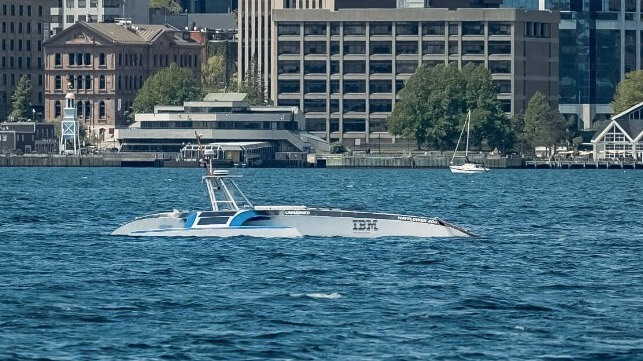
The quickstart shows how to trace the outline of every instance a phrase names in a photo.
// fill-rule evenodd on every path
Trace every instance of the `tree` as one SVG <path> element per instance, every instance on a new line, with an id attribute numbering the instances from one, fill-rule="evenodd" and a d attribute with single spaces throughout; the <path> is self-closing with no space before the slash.
<path id="1" fill-rule="evenodd" d="M 32 96 L 32 90 L 29 78 L 24 74 L 20 79 L 13 93 L 11 98 L 12 102 L 12 110 L 9 116 L 15 121 L 19 121 L 29 119 L 32 110 L 30 100 Z"/>
<path id="2" fill-rule="evenodd" d="M 180 4 L 177 0 L 149 0 L 149 7 L 152 8 L 163 9 L 166 13 L 177 14 L 181 12 L 182 8 Z"/>
<path id="3" fill-rule="evenodd" d="M 618 84 L 612 103 L 613 108 L 615 113 L 619 113 L 643 101 L 643 70 L 636 70 L 625 74 L 625 78 Z"/>
<path id="4" fill-rule="evenodd" d="M 133 106 L 133 113 L 152 113 L 155 105 L 182 105 L 184 101 L 188 101 L 201 99 L 202 95 L 197 82 L 194 78 L 192 71 L 186 68 L 182 68 L 173 63 L 169 67 L 161 70 L 145 81 L 143 86 L 136 96 Z"/>
<path id="5" fill-rule="evenodd" d="M 226 73 L 226 67 L 225 58 L 220 55 L 210 56 L 202 68 L 202 86 L 205 92 L 218 92 L 227 89 L 228 85 L 228 81 Z"/>
<path id="6" fill-rule="evenodd" d="M 496 86 L 493 81 L 489 70 L 481 66 L 477 66 L 469 63 L 462 70 L 462 74 L 465 84 L 465 95 L 466 109 L 471 111 L 471 116 L 472 138 L 469 143 L 482 147 L 484 142 L 491 148 L 497 148 L 505 150 L 513 146 L 515 141 L 509 120 L 502 109 L 497 97 L 498 92 Z"/>
<path id="7" fill-rule="evenodd" d="M 246 74 L 245 78 L 242 82 L 239 88 L 239 92 L 247 94 L 247 99 L 250 105 L 263 105 L 267 104 L 259 70 L 256 57 L 253 57 L 250 68 Z"/>
<path id="8" fill-rule="evenodd" d="M 406 82 L 400 93 L 400 99 L 388 120 L 388 127 L 392 134 L 404 136 L 415 140 L 419 148 L 426 144 L 433 148 L 444 150 L 454 148 L 461 128 L 465 123 L 468 110 L 472 111 L 472 135 L 471 144 L 480 146 L 484 143 L 503 149 L 510 147 L 513 142 L 510 123 L 497 100 L 497 90 L 487 69 L 469 64 L 460 70 L 455 62 L 448 65 L 439 65 L 432 68 L 420 67 Z"/>
<path id="9" fill-rule="evenodd" d="M 559 144 L 566 139 L 567 133 L 567 124 L 564 117 L 555 109 L 551 109 L 544 95 L 540 92 L 536 92 L 529 101 L 524 118 L 525 119 L 523 132 L 523 136 L 527 143 L 533 148 L 537 146 L 553 147 L 553 152 L 547 153 L 555 153 L 555 146 Z"/>

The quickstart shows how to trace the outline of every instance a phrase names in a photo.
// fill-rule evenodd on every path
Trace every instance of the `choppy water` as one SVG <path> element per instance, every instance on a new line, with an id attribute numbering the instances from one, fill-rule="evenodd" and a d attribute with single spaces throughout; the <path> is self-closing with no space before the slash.
<path id="1" fill-rule="evenodd" d="M 207 202 L 197 169 L 0 169 L 0 359 L 268 359 L 377 359 L 400 360 L 425 359 L 643 359 L 643 171 L 589 170 L 568 171 L 496 170 L 481 176 L 455 176 L 444 170 L 368 170 L 244 169 L 241 184 L 255 203 L 303 204 L 440 216 L 482 235 L 476 239 L 244 239 L 135 239 L 108 236 L 114 228 L 136 216 L 163 210 L 207 208 Z"/>

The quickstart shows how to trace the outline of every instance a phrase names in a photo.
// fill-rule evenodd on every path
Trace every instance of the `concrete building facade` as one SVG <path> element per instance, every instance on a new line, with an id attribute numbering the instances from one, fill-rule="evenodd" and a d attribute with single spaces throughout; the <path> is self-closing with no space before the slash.
<path id="1" fill-rule="evenodd" d="M 272 99 L 277 106 L 299 106 L 306 114 L 306 130 L 331 142 L 339 141 L 347 145 L 396 142 L 386 130 L 386 119 L 394 107 L 396 95 L 420 64 L 431 66 L 456 62 L 461 67 L 469 63 L 488 67 L 499 90 L 499 99 L 506 113 L 518 113 L 524 110 L 530 97 L 537 91 L 543 93 L 554 106 L 558 103 L 558 13 L 507 9 L 460 9 L 453 11 L 445 9 L 350 9 L 338 10 L 273 10 L 271 86 Z"/>
<path id="2" fill-rule="evenodd" d="M 149 0 L 131 0 L 127 1 L 119 0 L 56 0 L 54 5 L 51 9 L 51 21 L 50 28 L 53 35 L 79 21 L 91 23 L 100 23 L 105 22 L 112 23 L 121 18 L 126 18 L 134 23 L 141 24 L 147 24 L 149 21 Z"/>
<path id="3" fill-rule="evenodd" d="M 0 2 L 0 43 L 0 121 L 4 121 L 11 111 L 11 95 L 22 76 L 26 75 L 31 79 L 32 95 L 31 103 L 36 112 L 36 117 L 42 117 L 38 113 L 42 113 L 44 97 L 44 91 L 43 43 L 47 31 L 45 26 L 49 20 L 49 10 L 50 2 L 46 0 L 8 0 Z"/>
<path id="4" fill-rule="evenodd" d="M 175 28 L 163 25 L 151 25 L 78 22 L 45 42 L 45 119 L 50 122 L 61 116 L 65 93 L 72 92 L 76 95 L 77 115 L 85 129 L 100 140 L 113 138 L 115 127 L 124 127 L 137 93 L 149 76 L 173 63 L 192 69 L 196 78 L 200 77 L 202 50 L 203 46 Z"/>

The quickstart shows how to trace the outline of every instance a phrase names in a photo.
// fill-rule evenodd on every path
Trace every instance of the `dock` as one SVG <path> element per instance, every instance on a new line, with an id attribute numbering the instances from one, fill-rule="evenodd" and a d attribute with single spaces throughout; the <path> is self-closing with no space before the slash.
<path id="1" fill-rule="evenodd" d="M 556 160 L 552 161 L 540 160 L 528 160 L 524 162 L 524 168 L 531 169 L 643 169 L 643 162 L 624 161 L 614 160 Z"/>

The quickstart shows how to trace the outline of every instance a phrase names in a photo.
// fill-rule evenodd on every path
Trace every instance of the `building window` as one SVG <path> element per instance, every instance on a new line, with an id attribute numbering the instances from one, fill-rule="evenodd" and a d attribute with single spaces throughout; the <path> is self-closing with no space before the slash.
<path id="1" fill-rule="evenodd" d="M 305 61 L 304 69 L 304 73 L 307 74 L 326 74 L 326 61 Z"/>
<path id="2" fill-rule="evenodd" d="M 453 23 L 449 23 L 449 35 L 458 35 L 459 31 L 459 25 L 458 23 L 452 22 Z"/>
<path id="3" fill-rule="evenodd" d="M 344 93 L 365 93 L 366 91 L 366 85 L 365 80 L 344 80 Z"/>
<path id="4" fill-rule="evenodd" d="M 300 81 L 298 80 L 279 80 L 278 85 L 278 91 L 280 94 L 283 93 L 299 93 L 300 91 Z"/>
<path id="5" fill-rule="evenodd" d="M 300 52 L 300 43 L 298 42 L 280 42 L 278 46 L 278 55 L 287 54 L 299 54 Z"/>
<path id="6" fill-rule="evenodd" d="M 304 34 L 307 35 L 326 35 L 326 23 L 308 23 L 304 24 Z"/>
<path id="7" fill-rule="evenodd" d="M 326 93 L 326 80 L 305 80 L 304 83 L 304 93 Z"/>
<path id="8" fill-rule="evenodd" d="M 300 28 L 299 24 L 295 23 L 279 23 L 278 28 L 278 35 L 300 35 Z"/>
<path id="9" fill-rule="evenodd" d="M 365 24 L 360 22 L 347 22 L 345 23 L 344 24 L 344 35 L 364 35 L 365 33 Z"/>
<path id="10" fill-rule="evenodd" d="M 417 54 L 418 52 L 418 42 L 416 41 L 398 41 L 396 45 L 396 53 L 397 55 L 406 54 Z"/>
<path id="11" fill-rule="evenodd" d="M 99 118 L 101 119 L 105 119 L 106 115 L 105 101 L 100 101 L 99 104 Z"/>
<path id="12" fill-rule="evenodd" d="M 105 53 L 100 53 L 99 56 L 99 66 L 105 66 L 106 64 L 106 58 Z"/>
<path id="13" fill-rule="evenodd" d="M 71 66 L 75 65 L 75 55 L 73 53 L 69 53 L 68 56 L 68 65 Z"/>
<path id="14" fill-rule="evenodd" d="M 363 119 L 347 119 L 345 118 L 343 122 L 343 128 L 344 132 L 364 132 L 365 130 L 365 120 Z M 343 103 L 345 104 L 345 108 L 344 108 L 346 111 L 346 101 Z"/>
<path id="15" fill-rule="evenodd" d="M 76 104 L 76 109 L 77 117 L 81 119 L 84 118 L 83 113 L 83 109 L 84 109 L 82 101 L 78 101 Z"/>
<path id="16" fill-rule="evenodd" d="M 364 74 L 365 72 L 366 66 L 364 61 L 345 61 L 344 64 L 344 74 Z"/>
<path id="17" fill-rule="evenodd" d="M 489 55 L 502 54 L 511 54 L 511 45 L 510 41 L 489 41 L 488 45 L 489 49 Z"/>
<path id="18" fill-rule="evenodd" d="M 488 26 L 489 26 L 489 35 L 511 35 L 511 23 L 503 22 L 490 22 Z"/>
<path id="19" fill-rule="evenodd" d="M 445 53 L 445 42 L 443 41 L 425 41 L 423 44 L 423 54 L 435 54 L 444 55 Z"/>
<path id="20" fill-rule="evenodd" d="M 484 53 L 484 41 L 463 41 L 462 44 L 462 51 L 463 55 L 483 55 Z"/>
<path id="21" fill-rule="evenodd" d="M 314 112 L 326 112 L 326 100 L 324 99 L 305 99 L 304 102 L 304 111 L 305 113 Z"/>
<path id="22" fill-rule="evenodd" d="M 392 35 L 392 23 L 388 22 L 372 22 L 369 24 L 370 28 L 370 35 Z"/>
<path id="23" fill-rule="evenodd" d="M 491 73 L 494 74 L 510 74 L 511 72 L 511 61 L 505 60 L 507 61 L 498 61 L 490 60 L 489 63 L 488 67 Z"/>
<path id="24" fill-rule="evenodd" d="M 452 55 L 459 54 L 459 45 L 457 41 L 449 41 L 448 44 L 448 55 Z"/>
<path id="25" fill-rule="evenodd" d="M 348 41 L 344 42 L 344 53 L 345 55 L 358 54 L 365 54 L 365 42 L 361 41 Z"/>
<path id="26" fill-rule="evenodd" d="M 84 65 L 92 65 L 92 57 L 90 53 L 85 53 L 84 56 Z"/>
<path id="27" fill-rule="evenodd" d="M 500 93 L 511 93 L 511 80 L 495 80 L 494 82 L 497 88 L 499 94 Z"/>
<path id="28" fill-rule="evenodd" d="M 365 112 L 366 110 L 366 103 L 364 99 L 344 99 L 343 104 L 343 108 L 344 112 Z"/>
<path id="29" fill-rule="evenodd" d="M 371 61 L 370 64 L 370 73 L 373 74 L 391 74 L 392 72 L 392 63 L 389 59 L 388 61 L 384 60 L 379 60 L 381 61 Z"/>
<path id="30" fill-rule="evenodd" d="M 61 104 L 60 101 L 55 101 L 54 110 L 54 117 L 56 118 L 60 117 L 62 112 L 61 108 Z"/>
<path id="31" fill-rule="evenodd" d="M 99 80 L 99 89 L 101 90 L 105 90 L 106 88 L 106 82 L 105 77 L 104 75 L 100 75 Z"/>
<path id="32" fill-rule="evenodd" d="M 85 117 L 86 119 L 90 119 L 91 117 L 91 103 L 88 101 L 86 101 L 85 104 Z"/>
<path id="33" fill-rule="evenodd" d="M 418 23 L 416 22 L 397 22 L 396 25 L 396 35 L 418 35 Z"/>
<path id="34" fill-rule="evenodd" d="M 377 112 L 390 112 L 392 109 L 392 103 L 390 99 L 371 99 L 369 103 L 370 112 L 372 113 Z"/>
<path id="35" fill-rule="evenodd" d="M 473 21 L 467 21 L 462 23 L 462 35 L 466 36 L 467 35 L 484 35 L 484 24 L 483 22 Z"/>
<path id="36" fill-rule="evenodd" d="M 390 55 L 392 52 L 392 47 L 391 42 L 381 41 L 373 41 L 371 42 L 370 43 L 370 54 L 373 55 Z"/>
<path id="37" fill-rule="evenodd" d="M 85 78 L 85 89 L 90 90 L 92 89 L 92 84 L 91 77 L 90 75 L 86 75 Z"/>
<path id="38" fill-rule="evenodd" d="M 371 94 L 376 93 L 391 93 L 392 91 L 392 82 L 389 80 L 371 80 L 369 84 L 370 84 L 370 92 Z"/>
<path id="39" fill-rule="evenodd" d="M 444 22 L 424 22 L 422 27 L 423 31 L 422 30 L 423 35 L 444 35 L 445 33 L 445 26 Z"/>
<path id="40" fill-rule="evenodd" d="M 55 76 L 55 80 L 54 89 L 57 90 L 62 90 L 62 83 L 60 74 Z"/>
<path id="41" fill-rule="evenodd" d="M 396 63 L 396 74 L 411 74 L 415 72 L 418 66 L 417 61 L 413 60 L 411 61 L 407 60 L 401 61 L 398 60 Z"/>
<path id="42" fill-rule="evenodd" d="M 298 61 L 279 61 L 278 66 L 278 74 L 287 74 L 300 73 L 300 62 Z"/>
<path id="43" fill-rule="evenodd" d="M 314 41 L 316 42 L 306 42 L 304 46 L 304 53 L 305 55 L 314 54 L 326 54 L 326 42 L 320 42 Z"/>
<path id="44" fill-rule="evenodd" d="M 83 89 L 84 81 L 83 76 L 79 75 L 76 78 L 76 89 Z"/>

